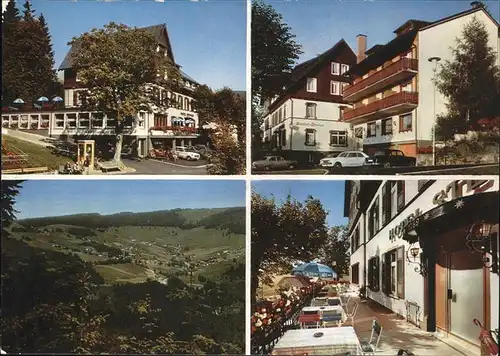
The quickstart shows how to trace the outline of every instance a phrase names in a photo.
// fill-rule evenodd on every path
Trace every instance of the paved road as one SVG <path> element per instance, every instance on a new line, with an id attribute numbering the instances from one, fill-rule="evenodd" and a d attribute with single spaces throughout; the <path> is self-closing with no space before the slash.
<path id="1" fill-rule="evenodd" d="M 207 173 L 206 168 L 200 168 L 189 166 L 179 166 L 167 163 L 160 162 L 151 160 L 135 160 L 123 158 L 122 160 L 125 165 L 132 168 L 136 170 L 135 172 L 130 174 L 139 175 L 206 175 Z"/>

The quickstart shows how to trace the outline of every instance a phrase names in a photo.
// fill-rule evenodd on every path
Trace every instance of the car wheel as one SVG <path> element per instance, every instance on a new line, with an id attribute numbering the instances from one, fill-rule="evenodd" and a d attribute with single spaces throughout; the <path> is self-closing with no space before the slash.
<path id="1" fill-rule="evenodd" d="M 391 166 L 392 165 L 388 162 L 386 162 L 383 167 L 386 168 L 390 168 Z"/>
<path id="2" fill-rule="evenodd" d="M 289 167 L 289 169 L 293 170 L 295 167 L 295 165 L 294 164 L 290 164 Z"/>
<path id="3" fill-rule="evenodd" d="M 336 162 L 334 165 L 335 168 L 341 168 L 342 166 L 343 165 L 339 162 Z"/>
<path id="4" fill-rule="evenodd" d="M 269 166 L 265 166 L 264 169 L 266 171 L 271 171 L 271 167 Z"/>

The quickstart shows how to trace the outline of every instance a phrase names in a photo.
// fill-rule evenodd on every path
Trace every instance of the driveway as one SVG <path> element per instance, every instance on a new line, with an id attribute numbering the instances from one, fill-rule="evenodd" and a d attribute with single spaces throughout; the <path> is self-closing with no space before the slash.
<path id="1" fill-rule="evenodd" d="M 122 158 L 123 163 L 127 166 L 135 169 L 134 175 L 207 175 L 206 167 L 195 166 L 189 165 L 184 165 L 174 164 L 153 160 L 143 159 L 145 160 L 137 160 L 125 158 Z"/>

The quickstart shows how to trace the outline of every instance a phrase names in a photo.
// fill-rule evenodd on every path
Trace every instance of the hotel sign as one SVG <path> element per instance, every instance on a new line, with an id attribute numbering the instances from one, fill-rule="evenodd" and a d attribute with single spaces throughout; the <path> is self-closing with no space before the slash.
<path id="1" fill-rule="evenodd" d="M 295 122 L 294 124 L 297 126 L 314 127 L 324 127 L 324 124 L 320 123 L 312 122 Z"/>
<path id="2" fill-rule="evenodd" d="M 446 186 L 446 188 L 442 190 L 435 195 L 433 199 L 433 205 L 440 205 L 448 201 L 461 197 L 465 195 L 472 195 L 468 193 L 476 194 L 484 192 L 491 188 L 494 184 L 494 180 L 458 180 L 452 182 Z"/>
<path id="3" fill-rule="evenodd" d="M 397 225 L 390 230 L 389 231 L 389 238 L 391 242 L 393 242 L 397 239 L 398 239 L 402 238 L 408 226 L 412 225 L 412 223 L 417 221 L 419 216 L 422 214 L 421 210 L 417 208 L 414 213 L 413 213 L 408 216 Z"/>

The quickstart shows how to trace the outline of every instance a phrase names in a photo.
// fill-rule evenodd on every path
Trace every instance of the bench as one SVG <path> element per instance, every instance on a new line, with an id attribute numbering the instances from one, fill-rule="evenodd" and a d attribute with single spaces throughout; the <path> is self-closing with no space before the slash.
<path id="1" fill-rule="evenodd" d="M 108 161 L 104 162 L 98 162 L 97 164 L 101 171 L 106 172 L 110 171 L 117 170 L 121 171 L 121 165 L 114 161 Z"/>

